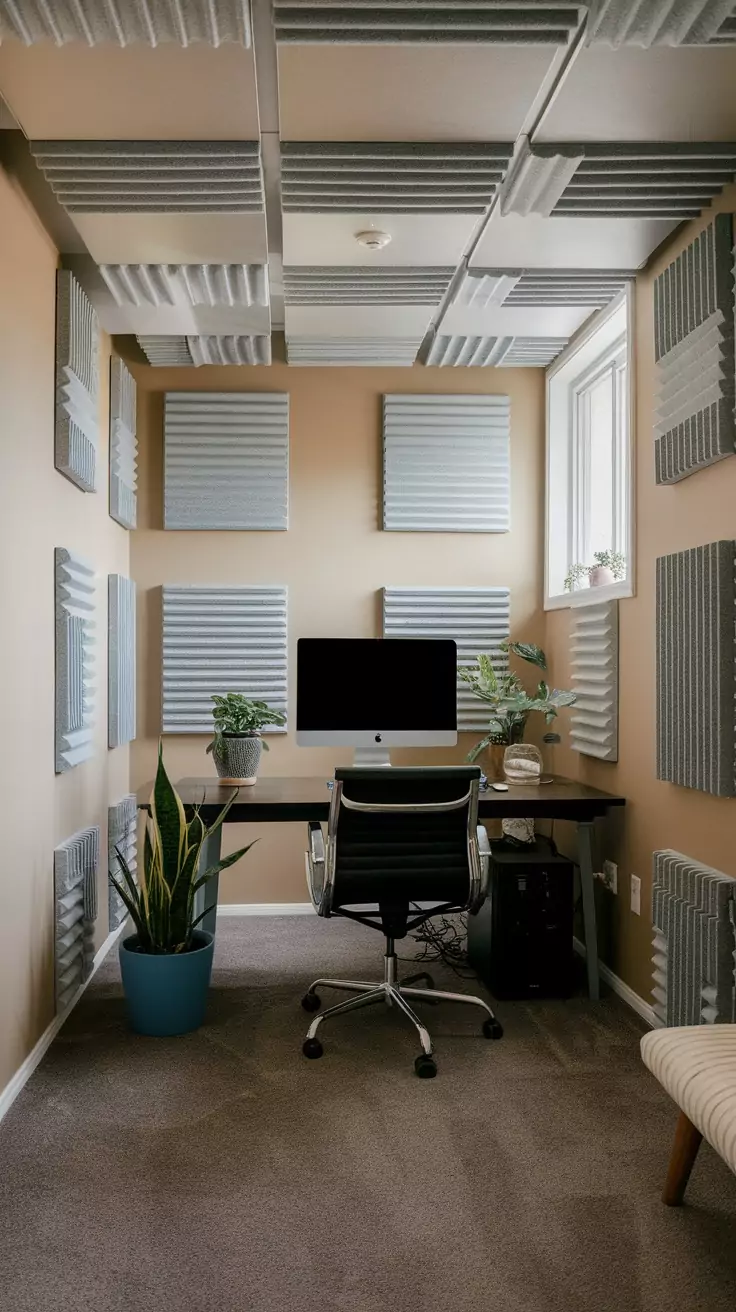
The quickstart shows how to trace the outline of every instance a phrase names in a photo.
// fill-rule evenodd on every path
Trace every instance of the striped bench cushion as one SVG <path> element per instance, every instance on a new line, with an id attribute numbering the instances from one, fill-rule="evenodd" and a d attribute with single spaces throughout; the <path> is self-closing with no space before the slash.
<path id="1" fill-rule="evenodd" d="M 641 1052 L 644 1063 L 719 1155 L 736 1171 L 736 1024 L 719 1024 L 676 1027 L 656 1030 L 644 1036 L 641 1041 Z"/>

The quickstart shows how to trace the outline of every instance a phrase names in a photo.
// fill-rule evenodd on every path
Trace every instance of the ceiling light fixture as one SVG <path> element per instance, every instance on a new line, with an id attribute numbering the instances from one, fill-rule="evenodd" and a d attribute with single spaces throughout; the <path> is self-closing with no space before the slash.
<path id="1" fill-rule="evenodd" d="M 362 246 L 372 249 L 382 249 L 388 245 L 392 239 L 390 234 L 386 232 L 374 229 L 370 229 L 361 231 L 355 234 L 356 241 Z"/>

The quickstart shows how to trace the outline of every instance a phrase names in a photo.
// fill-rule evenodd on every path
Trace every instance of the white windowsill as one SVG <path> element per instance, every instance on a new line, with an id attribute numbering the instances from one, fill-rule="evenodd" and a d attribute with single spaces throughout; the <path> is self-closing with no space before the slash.
<path id="1" fill-rule="evenodd" d="M 544 611 L 592 605 L 607 601 L 634 596 L 634 589 L 632 580 L 626 579 L 609 584 L 578 590 L 544 598 Z"/>

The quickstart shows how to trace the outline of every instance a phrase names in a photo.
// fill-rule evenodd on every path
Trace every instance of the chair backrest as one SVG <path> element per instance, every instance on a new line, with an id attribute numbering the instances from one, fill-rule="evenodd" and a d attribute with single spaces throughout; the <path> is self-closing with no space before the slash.
<path id="1" fill-rule="evenodd" d="M 413 903 L 441 902 L 463 910 L 477 899 L 481 875 L 477 838 L 478 790 L 481 771 L 476 767 L 420 768 L 376 768 L 336 769 L 327 840 L 328 878 L 332 879 L 331 910 L 354 904 L 374 903 L 404 911 Z"/>

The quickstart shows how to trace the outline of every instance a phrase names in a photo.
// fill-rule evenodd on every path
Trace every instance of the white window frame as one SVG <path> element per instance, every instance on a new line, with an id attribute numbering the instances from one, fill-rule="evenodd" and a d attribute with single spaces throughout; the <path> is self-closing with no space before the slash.
<path id="1" fill-rule="evenodd" d="M 633 451 L 635 380 L 634 374 L 633 287 L 629 287 L 585 325 L 576 338 L 547 371 L 546 394 L 546 449 L 544 610 L 590 605 L 611 599 L 635 595 Z M 555 575 L 559 578 L 559 556 L 563 547 L 568 565 L 586 559 L 588 533 L 585 518 L 586 495 L 581 495 L 587 477 L 588 445 L 585 439 L 585 393 L 607 370 L 616 370 L 625 357 L 627 372 L 627 397 L 623 410 L 615 413 L 615 422 L 621 417 L 623 430 L 614 448 L 614 550 L 623 552 L 627 562 L 627 578 L 607 585 L 568 592 L 550 589 L 552 546 L 557 556 Z M 621 404 L 620 387 L 614 389 L 614 407 Z M 599 351 L 596 339 L 602 340 Z"/>

